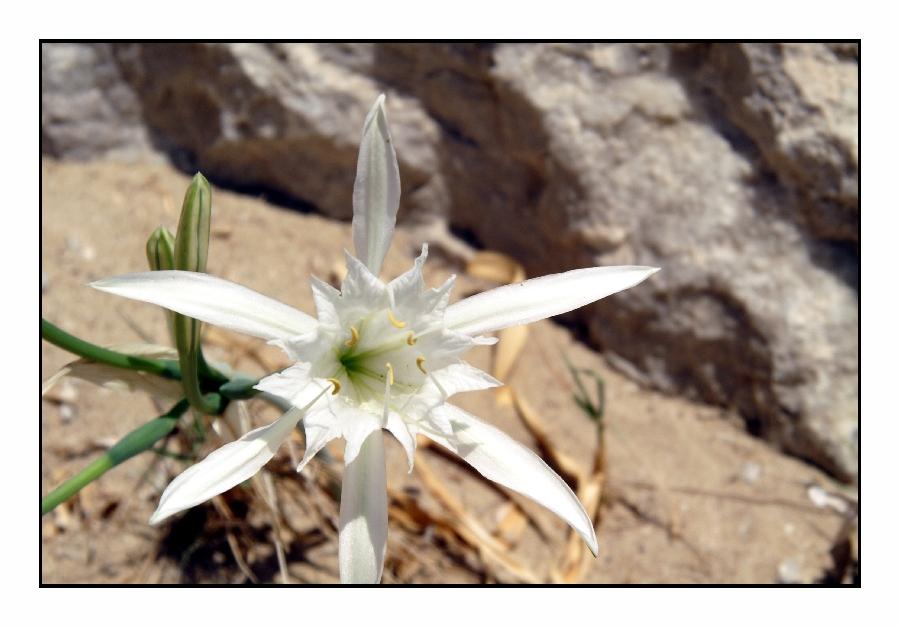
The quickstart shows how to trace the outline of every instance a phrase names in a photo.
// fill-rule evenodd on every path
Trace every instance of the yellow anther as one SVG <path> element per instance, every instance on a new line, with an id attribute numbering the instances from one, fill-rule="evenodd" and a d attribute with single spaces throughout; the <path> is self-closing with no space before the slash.
<path id="1" fill-rule="evenodd" d="M 337 395 L 339 392 L 341 388 L 341 384 L 340 383 L 337 379 L 333 378 L 328 378 L 327 381 L 331 383 L 333 386 L 332 395 Z"/>
<path id="2" fill-rule="evenodd" d="M 389 385 L 392 386 L 394 385 L 394 372 L 392 367 L 390 363 L 386 363 L 385 365 L 387 372 L 387 380 Z"/>
<path id="3" fill-rule="evenodd" d="M 347 341 L 345 343 L 346 346 L 351 348 L 357 344 L 359 340 L 359 331 L 353 326 L 350 327 L 351 338 Z"/>
<path id="4" fill-rule="evenodd" d="M 412 346 L 416 344 L 417 340 L 414 336 L 414 333 L 410 332 L 407 337 L 406 342 L 408 345 Z"/>
<path id="5" fill-rule="evenodd" d="M 400 321 L 396 318 L 391 310 L 388 310 L 388 317 L 391 324 L 395 327 L 399 329 L 405 328 L 406 322 Z"/>
<path id="6" fill-rule="evenodd" d="M 428 374 L 424 367 L 425 357 L 421 356 L 416 359 L 416 364 L 420 371 L 427 375 Z"/>

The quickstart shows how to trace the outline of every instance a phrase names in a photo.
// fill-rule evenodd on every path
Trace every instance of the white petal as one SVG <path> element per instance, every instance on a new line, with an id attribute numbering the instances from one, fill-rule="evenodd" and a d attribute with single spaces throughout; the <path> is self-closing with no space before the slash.
<path id="1" fill-rule="evenodd" d="M 400 179 L 397 161 L 389 131 L 383 103 L 385 98 L 383 94 L 377 99 L 367 116 L 363 128 L 353 193 L 353 214 L 352 227 L 354 243 L 357 255 L 374 275 L 378 275 L 392 238 L 400 199 Z"/>
<path id="2" fill-rule="evenodd" d="M 403 448 L 407 458 L 408 468 L 408 472 L 412 471 L 414 464 L 414 458 L 416 447 L 416 431 L 414 427 L 406 422 L 398 413 L 390 411 L 385 422 L 385 427 L 395 438 L 400 443 Z"/>
<path id="3" fill-rule="evenodd" d="M 364 308 L 366 312 L 388 306 L 389 304 L 387 288 L 369 268 L 361 261 L 345 250 L 345 258 L 347 265 L 347 274 L 342 281 L 341 290 L 341 307 L 359 306 Z"/>
<path id="4" fill-rule="evenodd" d="M 502 383 L 490 375 L 464 362 L 459 362 L 430 373 L 418 393 L 410 397 L 401 409 L 401 413 L 412 421 L 426 420 L 431 428 L 446 434 L 453 434 L 450 424 L 440 413 L 432 411 L 445 403 L 447 399 L 461 392 L 482 390 L 502 385 Z"/>
<path id="5" fill-rule="evenodd" d="M 425 310 L 419 302 L 426 289 L 422 269 L 428 254 L 428 244 L 423 244 L 420 255 L 415 259 L 413 267 L 403 274 L 389 282 L 387 286 L 391 309 L 403 319 L 410 313 L 419 313 Z M 430 310 L 434 306 L 427 308 Z"/>
<path id="6" fill-rule="evenodd" d="M 307 442 L 305 454 L 297 469 L 299 473 L 316 453 L 332 440 L 341 437 L 346 440 L 345 455 L 345 463 L 349 464 L 353 461 L 367 437 L 374 431 L 380 431 L 382 421 L 380 416 L 349 406 L 339 398 L 329 398 L 327 403 L 321 406 L 317 405 L 315 411 L 310 411 L 304 419 L 303 424 Z"/>
<path id="7" fill-rule="evenodd" d="M 453 436 L 427 432 L 428 437 L 458 455 L 488 479 L 501 484 L 534 500 L 559 516 L 575 529 L 585 540 L 595 556 L 599 550 L 592 523 L 575 495 L 566 483 L 536 454 L 501 431 L 458 408 L 445 403 L 434 412 L 450 422 L 453 430 Z"/>
<path id="8" fill-rule="evenodd" d="M 433 379 L 436 379 L 447 399 L 448 398 L 461 392 L 482 390 L 504 385 L 491 375 L 464 362 L 459 362 L 433 372 Z"/>
<path id="9" fill-rule="evenodd" d="M 162 495 L 157 509 L 150 519 L 150 524 L 156 524 L 173 514 L 201 503 L 229 489 L 250 478 L 271 459 L 279 447 L 287 438 L 304 413 L 293 408 L 271 424 L 251 431 L 236 441 L 226 444 L 183 472 L 171 482 Z"/>
<path id="10" fill-rule="evenodd" d="M 309 405 L 320 397 L 323 392 L 331 390 L 331 385 L 319 379 L 311 378 L 310 373 L 311 365 L 304 363 L 298 363 L 280 372 L 274 373 L 260 380 L 253 388 L 283 398 L 299 409 L 307 409 Z"/>
<path id="11" fill-rule="evenodd" d="M 511 326 L 529 323 L 573 310 L 635 285 L 656 272 L 658 268 L 639 266 L 611 266 L 580 269 L 559 274 L 549 275 L 501 287 L 475 295 L 446 308 L 444 320 L 447 327 L 456 331 L 471 335 L 499 330 Z"/>
<path id="12" fill-rule="evenodd" d="M 340 301 L 340 292 L 329 284 L 311 275 L 310 280 L 310 285 L 316 307 L 317 317 L 319 324 L 329 328 L 340 328 L 341 322 L 337 308 Z"/>
<path id="13" fill-rule="evenodd" d="M 314 318 L 294 308 L 235 283 L 206 274 L 182 271 L 155 271 L 151 272 L 128 274 L 100 280 L 90 284 L 93 288 L 125 297 L 155 304 L 190 317 L 238 332 L 266 339 L 284 338 L 299 335 L 314 329 L 316 322 Z"/>
<path id="14" fill-rule="evenodd" d="M 367 437 L 355 459 L 346 466 L 342 486 L 340 513 L 339 551 L 340 575 L 342 583 L 373 584 L 380 582 L 383 568 L 388 526 L 387 513 L 387 497 L 383 443 L 383 437 L 379 429 Z"/>

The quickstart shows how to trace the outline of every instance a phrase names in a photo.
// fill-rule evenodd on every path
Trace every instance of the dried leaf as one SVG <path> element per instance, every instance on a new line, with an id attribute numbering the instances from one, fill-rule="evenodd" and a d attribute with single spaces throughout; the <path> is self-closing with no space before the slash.
<path id="1" fill-rule="evenodd" d="M 75 377 L 111 389 L 123 391 L 143 391 L 163 400 L 178 400 L 182 395 L 180 382 L 133 370 L 119 368 L 83 359 L 80 359 L 69 363 L 47 380 L 42 387 L 42 396 L 46 395 L 59 381 L 68 376 Z M 147 344 L 117 344 L 105 348 L 125 354 L 156 359 L 177 359 L 177 351 L 173 348 Z"/>

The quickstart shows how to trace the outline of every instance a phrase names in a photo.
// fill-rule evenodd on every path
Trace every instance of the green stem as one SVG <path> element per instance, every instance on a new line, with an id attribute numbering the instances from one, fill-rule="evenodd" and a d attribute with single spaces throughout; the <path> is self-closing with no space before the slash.
<path id="1" fill-rule="evenodd" d="M 198 411 L 205 414 L 216 414 L 215 407 L 204 399 L 201 384 L 199 364 L 205 361 L 202 357 L 202 350 L 199 339 L 200 322 L 182 315 L 175 315 L 174 320 L 175 335 L 179 356 L 179 362 L 182 375 L 182 386 L 186 397 L 192 406 Z"/>
<path id="2" fill-rule="evenodd" d="M 66 332 L 42 318 L 41 323 L 41 332 L 42 338 L 61 348 L 88 360 L 126 369 L 139 370 L 170 379 L 181 380 L 181 374 L 178 363 L 172 360 L 160 360 L 127 355 L 98 346 L 76 337 Z"/>
<path id="3" fill-rule="evenodd" d="M 187 409 L 189 405 L 186 400 L 182 400 L 166 413 L 130 432 L 98 458 L 73 477 L 48 494 L 41 502 L 41 515 L 48 513 L 61 503 L 69 499 L 87 485 L 97 479 L 111 469 L 136 455 L 149 449 L 158 441 L 170 433 L 175 427 L 179 418 Z"/>

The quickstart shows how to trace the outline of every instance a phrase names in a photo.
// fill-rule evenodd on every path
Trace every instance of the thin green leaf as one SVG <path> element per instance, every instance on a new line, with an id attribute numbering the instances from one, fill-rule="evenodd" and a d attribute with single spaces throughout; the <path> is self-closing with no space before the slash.
<path id="1" fill-rule="evenodd" d="M 179 418 L 189 406 L 187 400 L 182 400 L 165 414 L 133 430 L 115 444 L 102 455 L 73 477 L 48 494 L 41 502 L 41 515 L 48 513 L 60 504 L 75 495 L 84 487 L 97 479 L 111 469 L 134 456 L 152 448 L 154 444 L 167 435 L 174 429 Z"/>
<path id="2" fill-rule="evenodd" d="M 576 388 L 573 398 L 578 406 L 602 429 L 605 410 L 605 390 L 603 378 L 594 370 L 585 368 L 579 369 L 574 367 L 565 354 L 563 358 L 572 377 Z M 596 399 L 591 398 L 582 380 L 582 374 L 594 379 L 596 386 Z"/>

